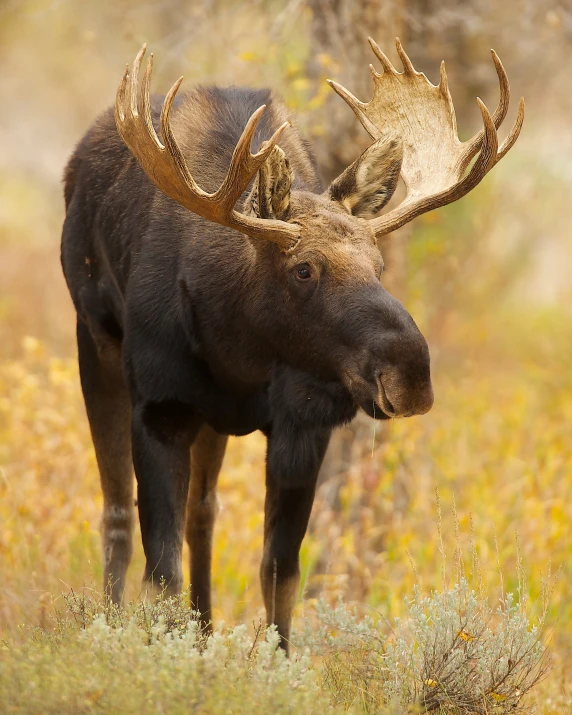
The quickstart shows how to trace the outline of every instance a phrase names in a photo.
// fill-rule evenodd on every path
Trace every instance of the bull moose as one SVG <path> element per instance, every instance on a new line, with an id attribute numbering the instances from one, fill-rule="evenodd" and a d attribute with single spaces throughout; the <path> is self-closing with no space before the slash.
<path id="1" fill-rule="evenodd" d="M 409 313 L 380 283 L 383 263 L 376 240 L 423 213 L 459 199 L 475 187 L 516 142 L 525 116 L 522 98 L 515 124 L 499 148 L 497 134 L 509 105 L 509 81 L 498 56 L 491 52 L 500 84 L 500 102 L 492 115 L 478 99 L 484 127 L 466 143 L 458 140 L 454 110 L 444 67 L 437 87 L 416 70 L 397 39 L 403 72 L 398 72 L 372 39 L 368 40 L 383 70 L 381 74 L 372 67 L 374 97 L 365 104 L 333 80 L 328 83 L 348 104 L 374 141 L 324 192 L 311 149 L 289 120 L 286 106 L 268 89 L 201 87 L 177 97 L 181 77 L 164 98 L 150 96 L 152 55 L 139 88 L 144 46 L 119 85 L 115 107 L 98 118 L 76 148 L 64 172 L 66 213 L 62 239 L 62 266 L 77 313 L 77 339 L 81 382 L 103 489 L 104 586 L 115 603 L 121 601 L 131 555 L 134 518 L 133 467 L 146 566 L 143 583 L 173 593 L 182 590 L 181 550 L 185 535 L 191 552 L 191 600 L 208 630 L 211 610 L 211 557 L 217 481 L 228 437 L 261 430 L 267 439 L 264 547 L 260 576 L 268 622 L 276 624 L 286 651 L 299 580 L 299 551 L 310 517 L 318 472 L 333 428 L 351 420 L 360 408 L 377 420 L 425 414 L 433 405 L 428 346 Z M 378 214 L 392 196 L 400 175 L 408 191 L 402 203 L 384 214 Z"/>

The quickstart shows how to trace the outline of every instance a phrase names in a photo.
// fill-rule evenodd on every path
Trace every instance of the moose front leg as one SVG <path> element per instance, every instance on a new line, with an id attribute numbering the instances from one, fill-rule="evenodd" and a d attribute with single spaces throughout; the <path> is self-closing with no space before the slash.
<path id="1" fill-rule="evenodd" d="M 144 582 L 152 591 L 159 592 L 164 588 L 168 595 L 179 593 L 183 586 L 181 555 L 190 472 L 190 447 L 200 425 L 186 407 L 177 403 L 137 405 L 133 410 L 132 429 L 133 458 L 138 488 L 138 504 L 142 538 L 146 561 Z"/>
<path id="2" fill-rule="evenodd" d="M 306 532 L 314 498 L 318 472 L 329 441 L 330 430 L 291 430 L 286 433 L 281 430 L 270 435 L 268 443 L 264 538 L 264 553 L 260 572 L 261 582 L 268 624 L 276 623 L 281 639 L 281 646 L 288 652 L 289 646 L 291 620 L 300 581 L 299 551 Z"/>

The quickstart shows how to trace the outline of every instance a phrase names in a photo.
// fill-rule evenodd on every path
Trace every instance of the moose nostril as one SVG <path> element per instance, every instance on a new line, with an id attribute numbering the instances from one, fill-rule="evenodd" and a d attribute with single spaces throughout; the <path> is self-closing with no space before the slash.
<path id="1" fill-rule="evenodd" d="M 378 378 L 379 390 L 380 402 L 380 406 L 383 410 L 388 416 L 396 416 L 397 412 L 394 406 L 388 397 L 384 386 L 382 380 L 381 374 Z"/>

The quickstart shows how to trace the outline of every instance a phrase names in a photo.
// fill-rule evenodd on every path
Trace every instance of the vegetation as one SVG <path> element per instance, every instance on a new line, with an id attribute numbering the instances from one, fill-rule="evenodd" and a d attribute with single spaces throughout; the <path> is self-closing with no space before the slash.
<path id="1" fill-rule="evenodd" d="M 418 67 L 425 69 L 421 28 L 430 28 L 429 77 L 437 78 L 435 59 L 446 55 L 455 103 L 459 106 L 458 52 L 483 59 L 492 43 L 510 72 L 514 95 L 526 94 L 527 116 L 520 143 L 478 188 L 460 203 L 418 219 L 406 239 L 402 264 L 388 260 L 387 280 L 403 275 L 401 295 L 431 346 L 436 405 L 429 415 L 391 423 L 386 429 L 370 423 L 351 445 L 351 466 L 322 481 L 302 555 L 303 580 L 295 623 L 296 658 L 290 665 L 274 650 L 274 635 L 258 628 L 263 611 L 257 578 L 262 538 L 264 439 L 258 434 L 231 440 L 220 481 L 221 510 L 215 532 L 214 591 L 216 635 L 208 646 L 195 629 L 184 601 L 151 606 L 139 600 L 143 558 L 138 534 L 128 585 L 128 612 L 117 615 L 94 595 L 102 584 L 98 525 L 102 499 L 81 396 L 75 356 L 73 315 L 57 262 L 62 210 L 60 175 L 68 153 L 95 114 L 112 101 L 123 66 L 144 39 L 161 59 L 157 83 L 164 89 L 183 71 L 188 80 L 275 84 L 316 143 L 327 142 L 329 101 L 322 78 L 332 75 L 344 82 L 342 54 L 312 51 L 309 2 L 257 2 L 254 11 L 235 11 L 233 3 L 150 2 L 59 3 L 31 1 L 0 6 L 0 54 L 3 64 L 0 94 L 5 111 L 0 155 L 0 713 L 203 712 L 375 712 L 390 702 L 443 708 L 445 712 L 501 712 L 515 705 L 540 713 L 566 713 L 572 706 L 572 602 L 567 585 L 572 581 L 572 440 L 571 318 L 569 205 L 572 106 L 561 77 L 569 51 L 569 14 L 558 2 L 510 0 L 492 12 L 484 0 L 469 11 L 447 0 L 447 24 L 412 22 L 408 48 Z M 495 105 L 494 71 L 471 77 L 491 106 Z M 466 135 L 476 115 L 472 88 L 461 126 Z M 551 671 L 524 697 L 524 692 L 551 661 Z M 462 17 L 461 42 L 448 43 Z M 520 646 L 527 655 L 521 664 L 512 656 Z M 465 622 L 469 602 L 478 621 Z M 376 38 L 392 56 L 389 38 Z M 14 93 L 15 77 L 28 91 Z M 343 150 L 358 155 L 354 139 Z M 473 666 L 479 678 L 463 677 Z"/>
<path id="2" fill-rule="evenodd" d="M 314 624 L 306 623 L 306 630 L 297 636 L 290 660 L 280 648 L 277 629 L 258 626 L 251 635 L 244 624 L 228 629 L 221 623 L 213 635 L 202 634 L 196 615 L 188 609 L 188 594 L 152 603 L 134 602 L 124 609 L 74 593 L 65 597 L 65 612 L 55 611 L 55 629 L 32 628 L 23 646 L 5 645 L 0 654 L 0 705 L 5 713 L 33 712 L 41 697 L 42 713 L 246 712 L 315 712 L 317 698 L 325 712 L 378 712 L 389 708 L 434 710 L 444 708 L 473 713 L 516 712 L 528 690 L 546 674 L 547 665 L 537 629 L 531 629 L 521 606 L 508 595 L 498 608 L 496 618 L 465 582 L 445 592 L 422 598 L 417 588 L 413 600 L 407 602 L 408 619 L 395 622 L 395 630 L 388 637 L 371 616 L 360 621 L 340 603 L 334 610 L 321 602 L 317 605 Z"/>

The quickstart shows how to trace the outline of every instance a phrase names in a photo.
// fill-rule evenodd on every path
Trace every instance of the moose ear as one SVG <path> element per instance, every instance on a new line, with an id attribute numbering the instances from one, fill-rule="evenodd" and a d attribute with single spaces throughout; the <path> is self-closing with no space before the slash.
<path id="1" fill-rule="evenodd" d="M 380 138 L 363 152 L 361 156 L 330 184 L 328 192 L 331 199 L 343 205 L 349 213 L 361 218 L 371 218 L 390 200 L 395 190 L 400 173 L 403 154 L 402 142 L 394 136 Z"/>
<path id="2" fill-rule="evenodd" d="M 266 219 L 284 219 L 290 206 L 290 195 L 293 178 L 293 174 L 288 160 L 283 150 L 276 145 L 258 172 L 252 189 L 244 204 L 244 213 Z"/>

